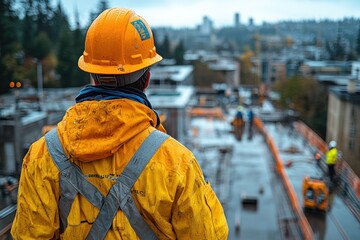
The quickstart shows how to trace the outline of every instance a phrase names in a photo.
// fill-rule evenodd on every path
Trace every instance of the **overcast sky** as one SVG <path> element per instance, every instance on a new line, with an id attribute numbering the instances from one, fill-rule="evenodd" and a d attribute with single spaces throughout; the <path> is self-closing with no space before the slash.
<path id="1" fill-rule="evenodd" d="M 194 27 L 202 22 L 203 16 L 208 16 L 214 23 L 215 27 L 229 26 L 234 24 L 234 14 L 239 12 L 241 23 L 248 23 L 249 18 L 252 17 L 257 25 L 265 22 L 274 22 L 282 20 L 294 20 L 313 19 L 318 20 L 327 18 L 337 20 L 346 17 L 351 17 L 360 18 L 360 0 L 108 0 L 109 7 L 124 7 L 133 9 L 148 21 L 151 26 Z M 75 10 L 76 7 L 79 11 L 82 27 L 89 22 L 89 12 L 96 10 L 100 0 L 54 0 L 54 3 L 61 1 L 64 8 L 72 23 Z"/>

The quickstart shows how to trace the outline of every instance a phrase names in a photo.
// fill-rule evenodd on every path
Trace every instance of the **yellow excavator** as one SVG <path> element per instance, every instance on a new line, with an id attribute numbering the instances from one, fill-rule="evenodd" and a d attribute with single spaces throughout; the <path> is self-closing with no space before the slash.
<path id="1" fill-rule="evenodd" d="M 303 180 L 303 189 L 302 187 L 303 198 L 304 208 L 307 209 L 312 209 L 316 210 L 327 211 L 328 207 L 328 203 L 329 193 L 328 189 L 324 181 L 320 178 L 318 178 L 306 176 Z"/>

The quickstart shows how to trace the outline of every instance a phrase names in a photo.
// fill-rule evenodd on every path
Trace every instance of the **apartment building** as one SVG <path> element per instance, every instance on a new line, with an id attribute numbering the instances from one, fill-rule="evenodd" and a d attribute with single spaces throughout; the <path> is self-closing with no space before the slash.
<path id="1" fill-rule="evenodd" d="M 357 175 L 360 176 L 360 84 L 356 85 L 356 80 L 350 80 L 348 86 L 339 86 L 330 88 L 329 93 L 328 107 L 327 124 L 327 131 L 326 138 L 327 142 L 333 140 L 337 140 L 338 148 L 342 153 L 343 157 L 348 163 Z"/>

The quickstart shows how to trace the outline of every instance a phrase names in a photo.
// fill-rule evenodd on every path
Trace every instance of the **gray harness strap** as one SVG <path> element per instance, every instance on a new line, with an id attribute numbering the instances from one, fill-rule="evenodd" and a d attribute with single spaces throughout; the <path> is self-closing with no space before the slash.
<path id="1" fill-rule="evenodd" d="M 67 159 L 62 146 L 57 135 L 56 128 L 45 135 L 46 144 L 53 160 L 58 167 L 61 174 L 60 184 L 61 194 L 59 205 L 62 229 L 65 229 L 67 225 L 67 217 L 70 211 L 71 205 L 75 198 L 78 192 L 88 199 L 93 205 L 100 209 L 99 213 L 86 239 L 103 239 L 106 235 L 119 208 L 124 212 L 134 230 L 141 239 L 158 239 L 152 231 L 143 218 L 136 207 L 131 195 L 131 188 L 149 161 L 161 145 L 169 136 L 157 130 L 153 131 L 145 140 L 130 161 L 105 198 L 95 186 L 88 182 L 79 169 Z"/>
<path id="2" fill-rule="evenodd" d="M 100 209 L 104 201 L 104 197 L 98 190 L 95 186 L 88 182 L 78 167 L 70 162 L 66 156 L 64 152 L 63 146 L 61 144 L 57 135 L 56 129 L 52 129 L 50 132 L 45 135 L 45 138 L 48 150 L 54 162 L 57 166 L 61 174 L 60 183 L 61 195 L 59 203 L 59 211 L 61 223 L 61 231 L 63 232 L 67 225 L 67 218 L 69 214 L 72 204 L 77 194 L 77 193 L 81 193 L 91 203 L 96 207 Z"/>

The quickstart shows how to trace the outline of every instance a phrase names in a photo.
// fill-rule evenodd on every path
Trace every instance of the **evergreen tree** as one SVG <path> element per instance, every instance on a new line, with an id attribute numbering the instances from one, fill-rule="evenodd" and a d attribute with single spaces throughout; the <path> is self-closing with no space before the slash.
<path id="1" fill-rule="evenodd" d="M 357 37 L 356 44 L 356 52 L 359 59 L 360 57 L 360 26 L 359 24 Z"/>
<path id="2" fill-rule="evenodd" d="M 0 93 L 6 93 L 9 89 L 9 83 L 15 80 L 14 77 L 18 67 L 16 56 L 18 56 L 19 50 L 19 37 L 18 28 L 19 20 L 17 16 L 18 15 L 13 9 L 14 0 L 0 0 Z"/>
<path id="3" fill-rule="evenodd" d="M 30 56 L 30 52 L 32 52 L 33 43 L 32 43 L 37 31 L 36 26 L 34 23 L 35 21 L 35 14 L 33 8 L 33 1 L 31 0 L 26 0 L 22 2 L 24 11 L 24 17 L 22 21 L 22 46 L 26 57 Z"/>
<path id="4" fill-rule="evenodd" d="M 53 14 L 53 10 L 50 5 L 50 0 L 34 0 L 34 7 L 36 11 L 36 15 L 37 31 L 38 33 L 43 32 L 44 32 L 49 36 L 51 35 L 52 29 L 51 22 L 51 18 Z"/>
<path id="5" fill-rule="evenodd" d="M 109 8 L 109 4 L 108 4 L 107 0 L 101 0 L 98 4 L 98 12 L 100 13 Z"/>
<path id="6" fill-rule="evenodd" d="M 177 65 L 183 65 L 184 63 L 184 55 L 185 51 L 182 39 L 177 46 L 174 51 L 174 57 Z"/>
<path id="7" fill-rule="evenodd" d="M 333 60 L 345 60 L 345 48 L 343 44 L 342 39 L 340 32 L 339 30 L 337 36 L 335 43 L 334 42 L 333 53 Z"/>
<path id="8" fill-rule="evenodd" d="M 66 29 L 70 29 L 70 25 L 68 19 L 68 18 L 64 11 L 60 1 L 59 1 L 54 11 L 52 18 L 50 18 L 49 23 L 50 27 L 49 36 L 50 39 L 55 45 L 58 44 L 61 31 L 65 28 Z"/>
<path id="9" fill-rule="evenodd" d="M 74 31 L 73 32 L 73 56 L 72 63 L 74 67 L 73 68 L 73 80 L 71 85 L 74 86 L 79 86 L 84 85 L 89 83 L 89 74 L 81 70 L 77 67 L 77 63 L 79 58 L 82 54 L 84 49 L 85 34 L 83 30 L 81 29 L 78 12 L 76 11 L 75 15 L 76 23 L 76 27 Z"/>
<path id="10" fill-rule="evenodd" d="M 105 10 L 109 8 L 108 1 L 106 0 L 100 0 L 97 6 L 97 9 L 94 11 L 90 13 L 90 23 L 91 25 L 91 21 L 92 23 L 98 15 Z"/>
<path id="11" fill-rule="evenodd" d="M 163 41 L 159 46 L 158 51 L 159 54 L 165 58 L 170 58 L 172 57 L 170 49 L 170 44 L 169 39 L 167 35 L 165 35 L 165 37 Z"/>
<path id="12" fill-rule="evenodd" d="M 44 59 L 47 55 L 48 56 L 51 51 L 53 47 L 53 45 L 48 36 L 46 32 L 41 32 L 34 38 L 32 48 L 30 53 L 32 57 L 34 57 L 40 60 Z"/>
<path id="13" fill-rule="evenodd" d="M 152 29 L 153 36 L 154 42 L 154 44 L 156 48 L 157 53 L 161 54 L 160 53 L 159 50 L 160 50 L 161 46 L 161 43 L 158 38 L 157 31 L 156 29 Z"/>
<path id="14" fill-rule="evenodd" d="M 73 52 L 72 48 L 73 46 L 72 37 L 72 33 L 70 29 L 68 28 L 63 28 L 60 35 L 60 39 L 58 53 L 57 55 L 58 61 L 57 71 L 60 77 L 60 81 L 61 87 L 70 87 L 71 85 L 72 80 L 73 76 L 73 69 L 76 67 L 72 65 L 73 63 Z"/>

